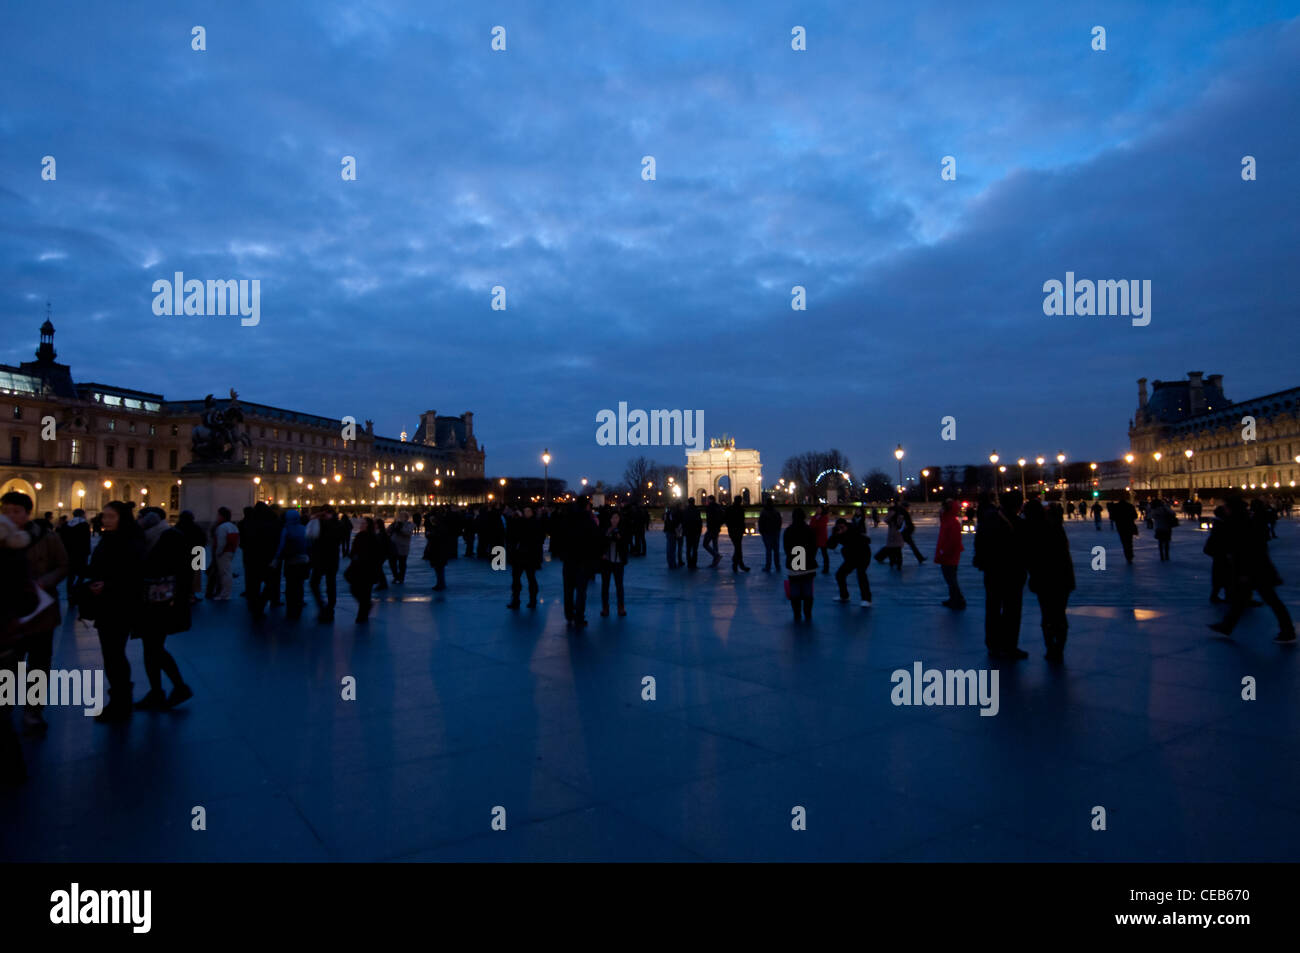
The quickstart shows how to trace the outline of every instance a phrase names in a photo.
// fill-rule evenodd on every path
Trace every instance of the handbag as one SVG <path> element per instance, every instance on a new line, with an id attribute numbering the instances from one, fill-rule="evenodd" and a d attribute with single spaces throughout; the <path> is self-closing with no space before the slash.
<path id="1" fill-rule="evenodd" d="M 81 581 L 75 588 L 77 609 L 79 618 L 86 621 L 95 621 L 97 610 L 101 597 L 90 590 L 91 581 Z"/>
<path id="2" fill-rule="evenodd" d="M 174 576 L 144 579 L 145 598 L 146 602 L 152 605 L 173 603 L 175 599 L 176 580 Z"/>

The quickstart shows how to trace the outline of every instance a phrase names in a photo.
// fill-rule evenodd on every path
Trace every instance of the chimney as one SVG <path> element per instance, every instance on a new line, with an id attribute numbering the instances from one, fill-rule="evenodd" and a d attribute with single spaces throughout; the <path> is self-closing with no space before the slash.
<path id="1" fill-rule="evenodd" d="M 1190 371 L 1188 375 L 1189 391 L 1189 415 L 1197 415 L 1205 412 L 1206 404 L 1203 386 L 1204 372 Z"/>
<path id="2" fill-rule="evenodd" d="M 463 419 L 465 423 L 466 442 L 469 443 L 473 437 L 473 412 L 465 412 L 463 415 Z"/>
<path id="3" fill-rule="evenodd" d="M 1138 378 L 1139 394 L 1139 402 L 1138 406 L 1139 412 L 1144 411 L 1148 402 L 1147 382 L 1147 378 Z"/>

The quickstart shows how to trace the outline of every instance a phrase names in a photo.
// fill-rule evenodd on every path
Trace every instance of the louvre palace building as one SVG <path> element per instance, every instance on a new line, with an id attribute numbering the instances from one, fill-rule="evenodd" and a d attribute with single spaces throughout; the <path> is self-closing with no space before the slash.
<path id="1" fill-rule="evenodd" d="M 183 467 L 191 462 L 191 434 L 204 408 L 205 399 L 169 400 L 160 395 L 107 384 L 75 381 L 70 366 L 56 362 L 53 324 L 47 319 L 41 327 L 36 359 L 13 366 L 0 364 L 0 419 L 8 447 L 0 461 L 0 492 L 18 490 L 34 497 L 37 512 L 69 513 L 78 506 L 92 514 L 113 498 L 162 507 L 172 516 L 178 511 Z M 472 412 L 452 417 L 424 411 L 412 439 L 376 436 L 371 420 L 355 426 L 355 439 L 343 439 L 343 423 L 339 419 L 248 402 L 238 398 L 251 446 L 241 452 L 256 485 L 256 498 L 286 505 L 333 504 L 365 511 L 419 505 L 474 502 L 484 498 L 484 451 L 475 440 Z M 219 403 L 228 395 L 216 393 Z"/>
<path id="2" fill-rule="evenodd" d="M 1139 494 L 1184 498 L 1189 491 L 1202 498 L 1221 497 L 1232 491 L 1291 492 L 1300 476 L 1300 387 L 1235 402 L 1225 397 L 1222 375 L 1190 371 L 1186 380 L 1170 381 L 1154 380 L 1149 394 L 1145 378 L 1138 380 L 1138 409 L 1129 427 L 1132 488 Z"/>

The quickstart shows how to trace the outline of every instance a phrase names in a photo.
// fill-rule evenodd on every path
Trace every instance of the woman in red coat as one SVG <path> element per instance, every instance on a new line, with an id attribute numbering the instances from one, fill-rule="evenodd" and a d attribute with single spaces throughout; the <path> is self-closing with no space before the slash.
<path id="1" fill-rule="evenodd" d="M 940 530 L 934 558 L 935 562 L 939 565 L 949 589 L 949 599 L 941 603 L 946 607 L 959 610 L 966 609 L 966 601 L 957 583 L 957 567 L 963 550 L 961 521 L 955 501 L 947 498 L 942 504 L 940 516 Z"/>

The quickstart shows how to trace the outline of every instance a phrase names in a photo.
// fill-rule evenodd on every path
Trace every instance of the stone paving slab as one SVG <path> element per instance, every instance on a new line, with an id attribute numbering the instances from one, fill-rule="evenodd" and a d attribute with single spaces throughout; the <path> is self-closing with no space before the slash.
<path id="1" fill-rule="evenodd" d="M 1030 659 L 999 664 L 999 713 L 982 718 L 975 707 L 894 706 L 890 674 L 899 668 L 986 669 L 981 579 L 966 555 L 959 575 L 971 608 L 956 614 L 938 605 L 947 594 L 937 567 L 908 556 L 901 574 L 872 563 L 873 606 L 834 603 L 834 578 L 818 575 L 813 624 L 794 626 L 778 574 L 761 573 L 761 544 L 746 539 L 749 574 L 732 574 L 726 537 L 718 569 L 668 571 L 662 533 L 650 534 L 651 555 L 628 566 L 628 618 L 600 617 L 598 581 L 589 592 L 589 628 L 575 635 L 561 616 L 558 564 L 544 567 L 540 607 L 508 612 L 508 575 L 463 557 L 449 565 L 447 592 L 433 593 L 425 565 L 413 559 L 406 583 L 383 592 L 369 626 L 355 626 L 351 598 L 341 593 L 336 622 L 249 619 L 242 600 L 199 606 L 193 630 L 168 642 L 197 695 L 185 708 L 104 727 L 70 709 L 50 710 L 48 737 L 24 743 L 32 777 L 26 787 L 0 794 L 0 858 L 7 861 L 256 860 L 997 860 L 1295 860 L 1300 836 L 1300 657 L 1270 641 L 1276 629 L 1267 608 L 1250 611 L 1232 641 L 1212 640 L 1206 627 L 1223 613 L 1209 602 L 1209 560 L 1199 553 L 1206 535 L 1185 522 L 1174 533 L 1172 563 L 1159 563 L 1150 533 L 1138 537 L 1136 564 L 1125 564 L 1114 532 L 1079 521 L 1067 524 L 1080 588 L 1072 597 L 1066 662 L 1054 668 L 1043 659 L 1036 601 L 1027 593 L 1020 641 Z M 98 667 L 101 658 L 93 629 L 69 619 L 56 636 L 56 668 Z M 1287 602 L 1300 609 L 1300 526 L 1283 520 L 1273 550 Z M 938 527 L 922 520 L 917 544 L 931 555 Z M 139 695 L 145 690 L 139 644 L 129 652 Z M 190 830 L 193 806 L 207 808 L 208 830 Z M 1107 548 L 1107 570 L 1089 569 L 1096 545 Z M 1244 676 L 1257 680 L 1258 701 L 1241 699 Z M 356 678 L 357 700 L 341 699 L 343 677 Z M 1095 806 L 1106 807 L 1107 830 L 1091 828 Z M 506 831 L 490 828 L 496 806 L 506 808 Z M 807 830 L 791 830 L 794 808 L 806 810 Z M 656 700 L 641 698 L 645 676 L 655 678 Z"/>

